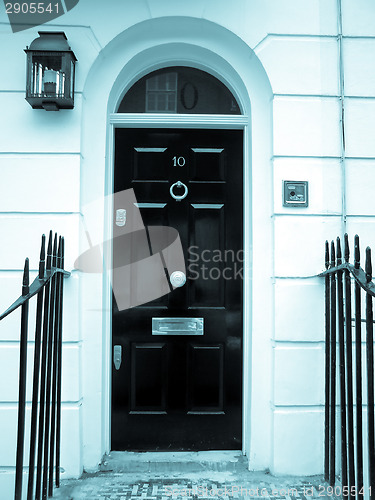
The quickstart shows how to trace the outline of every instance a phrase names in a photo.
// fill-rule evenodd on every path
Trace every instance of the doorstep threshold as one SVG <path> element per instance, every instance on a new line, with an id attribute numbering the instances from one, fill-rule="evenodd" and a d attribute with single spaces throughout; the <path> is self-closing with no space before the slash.
<path id="1" fill-rule="evenodd" d="M 100 470 L 104 472 L 136 472 L 143 471 L 148 472 L 159 470 L 162 472 L 174 470 L 183 469 L 190 472 L 202 470 L 225 471 L 247 470 L 247 460 L 241 450 L 220 450 L 216 451 L 200 451 L 196 452 L 174 451 L 143 452 L 113 451 L 108 455 L 103 458 Z"/>

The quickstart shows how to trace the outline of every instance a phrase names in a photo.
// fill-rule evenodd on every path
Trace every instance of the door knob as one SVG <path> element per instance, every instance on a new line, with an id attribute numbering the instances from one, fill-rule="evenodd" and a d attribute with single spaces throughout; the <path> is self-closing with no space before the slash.
<path id="1" fill-rule="evenodd" d="M 186 275 L 181 271 L 174 271 L 170 276 L 170 281 L 173 287 L 182 287 L 186 282 Z"/>

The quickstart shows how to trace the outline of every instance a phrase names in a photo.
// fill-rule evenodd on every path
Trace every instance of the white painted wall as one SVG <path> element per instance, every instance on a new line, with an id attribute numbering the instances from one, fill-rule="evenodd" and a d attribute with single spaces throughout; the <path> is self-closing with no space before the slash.
<path id="1" fill-rule="evenodd" d="M 209 69 L 224 80 L 240 96 L 251 117 L 248 137 L 253 139 L 247 155 L 252 170 L 253 262 L 254 311 L 251 331 L 249 405 L 251 416 L 246 424 L 251 436 L 245 446 L 252 469 L 270 468 L 275 474 L 321 474 L 323 463 L 323 290 L 321 280 L 309 277 L 323 270 L 324 241 L 348 231 L 351 241 L 357 232 L 365 245 L 375 246 L 374 216 L 375 144 L 373 137 L 375 109 L 375 64 L 373 60 L 375 28 L 375 7 L 372 0 L 342 0 L 343 24 L 342 53 L 345 89 L 346 162 L 341 161 L 337 0 L 207 0 L 203 1 L 125 0 L 81 0 L 75 9 L 42 29 L 64 30 L 78 59 L 74 110 L 51 113 L 33 109 L 24 101 L 25 57 L 23 50 L 37 35 L 38 27 L 12 34 L 1 3 L 0 8 L 0 61 L 0 104 L 1 114 L 0 155 L 0 227 L 2 238 L 0 249 L 0 309 L 5 309 L 18 293 L 24 256 L 29 255 L 32 269 L 36 269 L 40 234 L 51 228 L 65 235 L 67 252 L 66 267 L 70 270 L 84 244 L 82 214 L 83 204 L 105 194 L 110 177 L 111 153 L 109 117 L 122 93 L 141 75 L 164 64 L 181 61 Z M 84 468 L 94 470 L 108 447 L 108 413 L 105 402 L 108 397 L 108 318 L 101 310 L 108 302 L 102 279 L 74 274 L 66 283 L 64 327 L 63 465 L 65 477 L 78 476 Z M 11 468 L 15 458 L 18 325 L 14 317 L 0 324 L 0 380 L 10 381 L 0 386 L 0 487 L 12 484 Z M 309 208 L 283 208 L 281 183 L 284 179 L 309 181 Z M 108 223 L 104 209 L 98 216 L 98 238 L 106 234 Z M 30 333 L 30 353 L 33 347 Z"/>

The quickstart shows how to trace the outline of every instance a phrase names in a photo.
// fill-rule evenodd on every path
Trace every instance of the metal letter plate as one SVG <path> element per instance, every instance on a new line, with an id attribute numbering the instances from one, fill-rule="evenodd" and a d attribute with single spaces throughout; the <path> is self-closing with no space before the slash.
<path id="1" fill-rule="evenodd" d="M 152 335 L 204 335 L 204 318 L 182 318 L 176 317 L 174 318 L 152 318 Z"/>

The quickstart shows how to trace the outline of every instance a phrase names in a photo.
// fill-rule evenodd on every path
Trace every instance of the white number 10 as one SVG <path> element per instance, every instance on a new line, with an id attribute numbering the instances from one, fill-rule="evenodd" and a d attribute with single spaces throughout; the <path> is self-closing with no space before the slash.
<path id="1" fill-rule="evenodd" d="M 177 156 L 173 157 L 173 165 L 175 166 L 179 165 L 177 166 L 183 167 L 185 164 L 185 158 L 183 157 L 175 157 Z"/>

